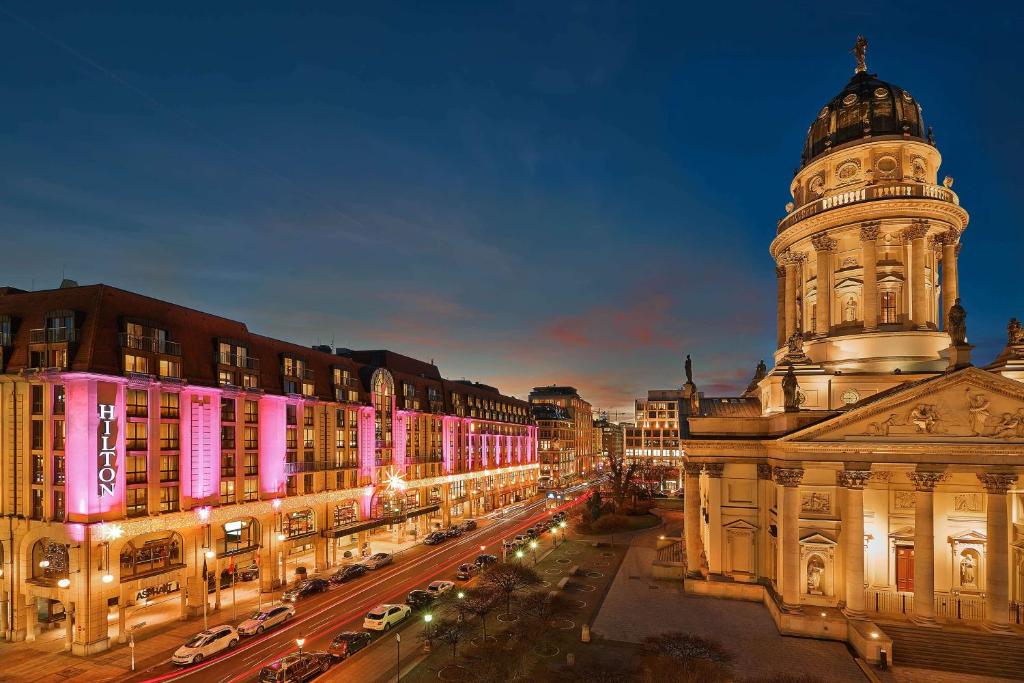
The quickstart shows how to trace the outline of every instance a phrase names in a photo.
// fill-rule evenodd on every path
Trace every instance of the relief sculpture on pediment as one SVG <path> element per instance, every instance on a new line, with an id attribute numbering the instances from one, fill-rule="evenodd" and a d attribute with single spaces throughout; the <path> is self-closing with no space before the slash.
<path id="1" fill-rule="evenodd" d="M 915 402 L 878 415 L 864 425 L 858 435 L 874 437 L 983 437 L 1003 440 L 1024 439 L 1024 408 L 1019 401 L 992 395 L 969 387 L 961 393 L 929 396 L 926 401 Z"/>

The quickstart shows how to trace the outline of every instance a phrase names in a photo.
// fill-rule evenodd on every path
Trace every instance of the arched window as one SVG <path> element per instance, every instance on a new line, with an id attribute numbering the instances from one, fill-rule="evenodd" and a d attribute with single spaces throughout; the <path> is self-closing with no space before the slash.
<path id="1" fill-rule="evenodd" d="M 52 539 L 43 537 L 33 545 L 31 557 L 32 565 L 32 582 L 50 585 L 69 576 L 69 562 L 67 546 L 56 542 Z"/>
<path id="2" fill-rule="evenodd" d="M 283 521 L 284 526 L 283 533 L 290 539 L 305 536 L 316 532 L 315 515 L 311 509 L 304 509 L 285 514 Z"/>
<path id="3" fill-rule="evenodd" d="M 223 526 L 223 538 L 219 539 L 218 546 L 219 555 L 232 555 L 250 551 L 260 547 L 260 525 L 253 517 L 226 522 Z"/>
<path id="4" fill-rule="evenodd" d="M 158 574 L 183 565 L 182 553 L 183 543 L 181 536 L 175 532 L 162 531 L 133 538 L 124 545 L 120 554 L 120 572 L 122 581 L 137 577 Z"/>
<path id="5" fill-rule="evenodd" d="M 394 381 L 390 373 L 385 370 L 379 369 L 374 373 L 372 380 L 372 398 L 375 414 L 375 465 L 384 466 L 391 463 L 393 406 L 394 400 Z"/>

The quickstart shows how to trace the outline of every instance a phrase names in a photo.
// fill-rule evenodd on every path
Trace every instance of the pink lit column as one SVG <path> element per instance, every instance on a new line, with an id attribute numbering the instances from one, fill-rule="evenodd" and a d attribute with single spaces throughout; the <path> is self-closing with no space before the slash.
<path id="1" fill-rule="evenodd" d="M 123 383 L 107 377 L 100 380 L 97 376 L 68 374 L 64 376 L 66 399 L 66 499 L 68 520 L 85 523 L 118 518 L 124 514 L 123 504 L 125 493 L 124 468 L 124 434 L 125 416 Z M 99 487 L 100 437 L 100 403 L 115 406 L 115 418 L 111 422 L 111 429 L 115 434 L 114 493 L 101 495 Z"/>
<path id="2" fill-rule="evenodd" d="M 442 441 L 443 463 L 443 473 L 450 474 L 454 472 L 455 452 L 455 441 L 457 430 L 457 418 L 445 415 L 442 419 Z"/>
<path id="3" fill-rule="evenodd" d="M 410 419 L 413 419 L 414 415 L 403 411 L 397 411 L 393 421 L 393 464 L 396 470 L 404 472 L 406 468 L 407 442 L 407 426 Z"/>
<path id="4" fill-rule="evenodd" d="M 259 467 L 260 489 L 261 498 L 266 499 L 284 496 L 286 489 L 286 475 L 285 471 L 286 453 L 286 401 L 283 397 L 273 396 L 262 396 L 259 401 L 259 448 L 260 456 Z"/>
<path id="5" fill-rule="evenodd" d="M 181 426 L 180 437 L 180 464 L 183 507 L 218 504 L 219 497 L 221 449 L 220 434 L 220 390 L 190 388 L 180 393 Z"/>

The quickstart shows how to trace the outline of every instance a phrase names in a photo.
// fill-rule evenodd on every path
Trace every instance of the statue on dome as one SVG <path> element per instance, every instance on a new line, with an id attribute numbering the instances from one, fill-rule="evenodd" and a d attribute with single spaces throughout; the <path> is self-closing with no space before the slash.
<path id="1" fill-rule="evenodd" d="M 856 40 L 854 47 L 850 51 L 855 57 L 857 62 L 855 70 L 855 74 L 860 73 L 864 73 L 867 71 L 866 62 L 866 53 L 868 45 L 868 42 L 863 35 L 859 35 Z"/>
<path id="2" fill-rule="evenodd" d="M 947 315 L 947 332 L 951 339 L 952 346 L 964 346 L 967 344 L 966 337 L 966 320 L 967 314 L 960 301 L 958 297 L 950 308 Z"/>
<path id="3" fill-rule="evenodd" d="M 797 379 L 792 365 L 789 365 L 787 371 L 783 377 L 782 382 L 782 387 L 784 399 L 784 410 L 787 412 L 794 412 L 799 410 L 799 388 Z"/>
<path id="4" fill-rule="evenodd" d="M 787 342 L 788 350 L 790 355 L 803 355 L 803 346 L 804 340 L 803 335 L 800 331 L 796 331 L 788 338 Z"/>
<path id="5" fill-rule="evenodd" d="M 693 384 L 692 367 L 692 362 L 691 358 L 689 354 L 687 354 L 684 364 L 684 368 L 686 379 L 688 384 Z"/>
<path id="6" fill-rule="evenodd" d="M 1017 346 L 1024 345 L 1024 327 L 1016 317 L 1010 319 L 1007 327 L 1008 341 L 1008 345 L 1013 346 Z"/>

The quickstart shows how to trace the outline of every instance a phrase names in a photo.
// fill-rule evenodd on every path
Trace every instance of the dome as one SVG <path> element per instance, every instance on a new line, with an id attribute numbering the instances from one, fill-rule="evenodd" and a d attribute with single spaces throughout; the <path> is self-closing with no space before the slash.
<path id="1" fill-rule="evenodd" d="M 908 91 L 881 80 L 859 68 L 845 88 L 822 108 L 809 129 L 802 156 L 802 166 L 841 145 L 857 141 L 865 141 L 882 136 L 895 136 L 927 142 L 932 142 L 923 120 L 920 105 Z"/>

